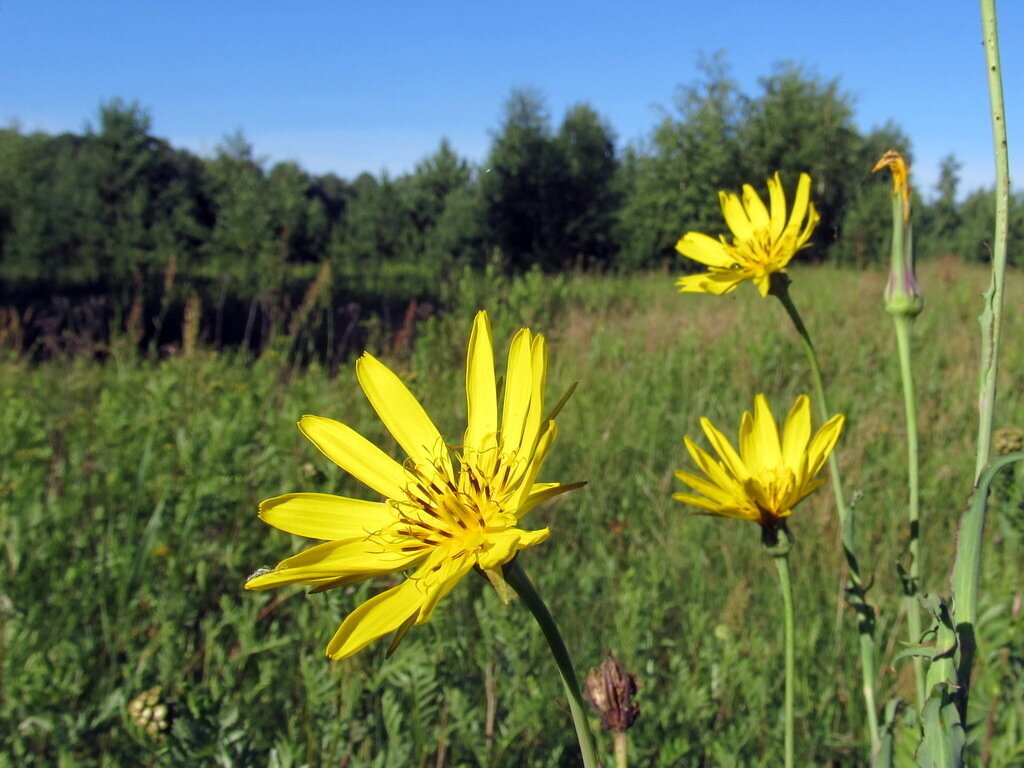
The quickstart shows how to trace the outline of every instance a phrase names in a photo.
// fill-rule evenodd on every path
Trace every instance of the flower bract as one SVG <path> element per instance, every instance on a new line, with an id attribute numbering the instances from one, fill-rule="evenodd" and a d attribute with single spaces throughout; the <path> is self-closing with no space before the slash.
<path id="1" fill-rule="evenodd" d="M 819 220 L 819 213 L 809 199 L 811 179 L 807 173 L 801 174 L 791 212 L 787 221 L 786 201 L 780 177 L 777 172 L 767 183 L 770 203 L 767 207 L 751 185 L 743 185 L 742 196 L 723 191 L 718 193 L 723 215 L 732 235 L 731 239 L 721 236 L 717 240 L 703 233 L 689 232 L 678 241 L 676 248 L 682 255 L 708 266 L 709 272 L 679 278 L 676 282 L 679 292 L 701 292 L 720 294 L 731 292 L 742 282 L 749 279 L 757 286 L 762 296 L 768 296 L 771 274 L 784 271 L 789 262 L 798 251 L 806 246 Z"/>
<path id="2" fill-rule="evenodd" d="M 706 418 L 701 418 L 701 427 L 719 458 L 714 458 L 687 436 L 684 441 L 689 454 L 704 476 L 678 470 L 676 476 L 696 493 L 675 493 L 672 498 L 698 508 L 698 513 L 757 521 L 764 526 L 774 527 L 790 514 L 794 506 L 825 481 L 817 476 L 835 446 L 846 419 L 842 414 L 831 417 L 812 437 L 809 399 L 805 394 L 797 398 L 786 419 L 781 440 L 777 425 L 764 394 L 755 397 L 754 410 L 743 414 L 739 431 L 739 450 Z"/>
<path id="3" fill-rule="evenodd" d="M 396 631 L 392 649 L 411 626 L 426 622 L 437 604 L 471 568 L 478 568 L 503 587 L 500 568 L 521 550 L 545 541 L 550 531 L 519 529 L 518 522 L 536 504 L 582 484 L 537 483 L 538 473 L 556 435 L 556 423 L 542 412 L 547 356 L 545 339 L 523 328 L 513 338 L 508 358 L 500 423 L 490 324 L 486 312 L 479 312 L 474 321 L 466 367 L 468 423 L 461 448 L 449 448 L 418 401 L 391 370 L 367 352 L 356 363 L 356 376 L 371 405 L 409 458 L 401 464 L 346 425 L 327 418 L 306 415 L 299 422 L 299 429 L 326 457 L 384 497 L 378 502 L 317 493 L 291 493 L 262 502 L 259 517 L 279 530 L 325 541 L 249 578 L 246 589 L 264 589 L 296 583 L 314 587 L 314 592 L 351 584 L 379 575 L 410 571 L 403 581 L 364 602 L 346 617 L 327 647 L 327 656 L 338 659 L 350 656 L 382 636 Z"/>

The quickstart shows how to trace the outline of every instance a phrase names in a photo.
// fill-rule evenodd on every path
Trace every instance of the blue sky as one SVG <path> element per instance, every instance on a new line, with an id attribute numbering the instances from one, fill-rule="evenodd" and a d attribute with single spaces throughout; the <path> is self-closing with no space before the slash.
<path id="1" fill-rule="evenodd" d="M 587 101 L 615 128 L 621 144 L 645 138 L 679 86 L 696 80 L 699 54 L 725 50 L 734 77 L 748 94 L 777 61 L 793 60 L 840 84 L 855 97 L 856 120 L 863 130 L 892 119 L 911 137 L 916 158 L 914 182 L 928 195 L 941 157 L 955 151 L 962 164 L 962 192 L 992 183 L 991 137 L 978 5 L 970 0 L 742 1 L 541 2 L 434 1 L 406 2 L 179 0 L 173 2 L 0 0 L 0 124 L 16 124 L 24 131 L 78 131 L 95 118 L 100 101 L 118 97 L 149 108 L 155 135 L 208 155 L 223 137 L 240 128 L 267 161 L 296 160 L 309 170 L 352 177 L 363 171 L 408 172 L 446 136 L 460 153 L 477 162 L 484 159 L 505 98 L 516 87 L 538 88 L 546 97 L 556 125 L 571 104 Z M 1000 28 L 1014 187 L 1019 189 L 1024 153 L 1024 1 L 1000 0 Z"/>

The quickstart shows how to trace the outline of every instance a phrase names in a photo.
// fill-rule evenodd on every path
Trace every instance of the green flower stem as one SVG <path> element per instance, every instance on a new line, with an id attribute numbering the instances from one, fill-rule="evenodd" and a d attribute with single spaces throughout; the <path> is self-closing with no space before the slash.
<path id="1" fill-rule="evenodd" d="M 907 432 L 908 470 L 908 519 L 909 529 L 908 550 L 910 558 L 907 577 L 909 581 L 905 598 L 907 612 L 909 640 L 912 646 L 922 642 L 922 629 L 918 594 L 920 587 L 920 540 L 919 457 L 916 402 L 910 355 L 910 327 L 914 319 L 905 315 L 895 315 L 894 319 L 904 398 Z M 926 696 L 924 659 L 920 656 L 913 656 L 918 710 L 922 709 Z"/>
<path id="2" fill-rule="evenodd" d="M 1009 179 L 1007 141 L 995 4 L 995 0 L 981 0 L 981 11 L 996 166 L 995 203 L 995 226 L 990 287 L 984 296 L 986 303 L 980 320 L 982 325 L 982 351 L 979 408 L 980 413 L 975 480 L 979 478 L 989 460 L 994 408 L 1005 275 L 1006 271 L 1009 203 Z"/>
<path id="3" fill-rule="evenodd" d="M 836 454 L 834 450 L 828 457 L 828 462 L 840 525 L 842 545 L 848 568 L 847 600 L 857 613 L 858 619 L 859 650 L 862 674 L 862 691 L 867 712 L 868 727 L 873 756 L 880 750 L 880 740 L 875 692 L 874 611 L 868 603 L 860 572 L 859 564 L 855 554 L 855 519 L 846 504 Z M 824 423 L 830 416 L 818 359 L 810 336 L 788 292 L 789 279 L 784 273 L 776 273 L 772 275 L 771 293 L 779 299 L 794 325 L 803 344 L 811 370 L 819 418 Z"/>
<path id="4" fill-rule="evenodd" d="M 614 755 L 616 768 L 628 768 L 628 736 L 626 731 L 615 730 L 614 735 Z"/>
<path id="5" fill-rule="evenodd" d="M 995 5 L 994 0 L 981 0 L 981 12 L 992 121 L 996 169 L 995 203 L 996 215 L 990 286 L 984 295 L 985 305 L 979 320 L 982 328 L 981 369 L 979 399 L 979 420 L 974 499 L 980 488 L 987 494 L 987 485 L 995 471 L 1012 457 L 1003 457 L 989 465 L 1000 335 L 1007 252 L 1009 185 L 1007 145 Z M 957 549 L 952 578 L 954 620 L 959 642 L 959 664 L 954 673 L 950 660 L 943 659 L 932 676 L 957 685 L 956 702 L 962 719 L 966 719 L 967 708 L 976 643 L 977 599 L 981 568 L 983 536 L 986 519 L 986 505 L 982 497 L 975 503 L 971 503 L 962 518 L 957 541 Z"/>
<path id="6" fill-rule="evenodd" d="M 785 681 L 784 718 L 785 768 L 792 768 L 794 764 L 794 690 L 795 668 L 794 619 L 793 594 L 790 575 L 788 545 L 784 554 L 772 554 L 778 573 L 783 601 L 784 627 Z"/>
<path id="7" fill-rule="evenodd" d="M 598 764 L 594 744 L 581 694 L 581 690 L 567 649 L 555 622 L 546 605 L 527 575 L 518 563 L 517 557 L 504 566 L 503 574 L 506 581 L 516 592 L 537 621 L 549 645 L 567 693 L 571 715 L 573 720 L 585 768 L 598 768 Z"/>

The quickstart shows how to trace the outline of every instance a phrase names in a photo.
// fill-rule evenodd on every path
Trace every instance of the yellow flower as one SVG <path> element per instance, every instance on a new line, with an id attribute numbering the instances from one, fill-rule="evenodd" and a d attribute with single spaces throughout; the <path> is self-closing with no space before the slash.
<path id="1" fill-rule="evenodd" d="M 274 527 L 293 534 L 328 540 L 281 562 L 275 569 L 255 574 L 245 585 L 247 589 L 264 589 L 292 583 L 311 585 L 316 592 L 407 569 L 415 569 L 402 583 L 367 600 L 347 616 L 327 647 L 327 655 L 335 659 L 348 657 L 384 635 L 397 630 L 392 650 L 411 626 L 428 621 L 436 604 L 475 566 L 503 587 L 499 569 L 522 549 L 544 542 L 550 530 L 527 531 L 517 527 L 519 519 L 538 503 L 583 484 L 536 483 L 537 475 L 556 434 L 555 422 L 542 413 L 546 367 L 546 342 L 523 328 L 513 338 L 508 358 L 500 428 L 490 324 L 485 311 L 476 315 L 469 345 L 466 373 L 468 424 L 461 449 L 454 451 L 459 469 L 455 470 L 450 449 L 418 401 L 393 372 L 367 352 L 356 361 L 356 377 L 375 410 L 409 458 L 400 464 L 346 425 L 326 418 L 304 415 L 298 427 L 325 456 L 384 497 L 383 501 L 368 501 L 316 493 L 291 493 L 261 503 L 259 517 Z"/>
<path id="2" fill-rule="evenodd" d="M 765 528 L 778 528 L 795 505 L 825 481 L 816 477 L 836 444 L 845 420 L 842 414 L 831 417 L 811 438 L 811 419 L 809 398 L 804 394 L 797 398 L 786 420 L 781 443 L 777 426 L 765 397 L 759 394 L 755 399 L 753 414 L 744 412 L 739 431 L 739 454 L 728 440 L 707 418 L 701 418 L 701 426 L 720 460 L 716 460 L 687 437 L 683 438 L 690 455 L 705 477 L 682 471 L 676 473 L 677 477 L 697 493 L 675 493 L 672 498 L 703 510 L 699 513 L 757 521 Z"/>
<path id="3" fill-rule="evenodd" d="M 733 235 L 731 242 L 723 235 L 717 240 L 699 232 L 689 232 L 678 241 L 676 248 L 682 255 L 711 267 L 707 273 L 681 277 L 676 282 L 680 292 L 704 292 L 718 294 L 731 293 L 743 280 L 752 279 L 763 297 L 768 295 L 771 273 L 783 272 L 795 253 L 805 247 L 819 220 L 819 214 L 809 199 L 811 180 L 808 174 L 801 174 L 791 214 L 787 223 L 785 197 L 780 178 L 778 172 L 768 182 L 770 211 L 750 185 L 744 185 L 742 199 L 734 193 L 719 192 L 720 203 L 725 220 Z"/>

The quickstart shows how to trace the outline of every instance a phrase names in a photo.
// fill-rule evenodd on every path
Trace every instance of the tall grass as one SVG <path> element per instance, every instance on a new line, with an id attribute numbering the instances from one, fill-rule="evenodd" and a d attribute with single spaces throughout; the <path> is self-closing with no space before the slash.
<path id="1" fill-rule="evenodd" d="M 0 365 L 0 766 L 272 765 L 419 766 L 575 766 L 574 740 L 553 668 L 538 632 L 520 605 L 503 608 L 482 579 L 468 578 L 388 661 L 383 646 L 334 664 L 321 651 L 343 615 L 383 582 L 308 596 L 300 590 L 253 594 L 240 589 L 248 573 L 302 546 L 255 520 L 258 500 L 292 490 L 366 494 L 301 438 L 293 423 L 304 412 L 338 418 L 384 446 L 392 445 L 345 366 L 335 379 L 315 365 L 296 369 L 273 344 L 259 359 L 203 353 L 157 361 L 138 358 L 127 344 L 102 365 L 75 358 L 34 365 L 10 355 Z M 733 424 L 737 407 L 762 390 L 777 409 L 809 389 L 802 349 L 787 324 L 746 287 L 725 298 L 676 295 L 668 275 L 545 278 L 537 273 L 518 280 L 465 277 L 451 293 L 452 312 L 420 324 L 411 350 L 392 360 L 448 436 L 459 436 L 466 420 L 461 364 L 472 314 L 488 308 L 500 346 L 522 324 L 547 334 L 551 345 L 550 398 L 581 382 L 559 419 L 559 437 L 541 479 L 590 480 L 587 488 L 530 515 L 535 526 L 551 525 L 552 539 L 523 555 L 581 667 L 597 665 L 609 648 L 641 679 L 641 715 L 631 737 L 635 765 L 772 766 L 780 763 L 781 686 L 774 575 L 755 534 L 740 522 L 694 517 L 672 499 L 673 470 L 685 464 L 681 436 L 699 434 L 698 417 Z M 821 353 L 833 407 L 849 418 L 838 456 L 859 513 L 859 551 L 879 615 L 880 699 L 914 697 L 910 662 L 891 664 L 905 635 L 897 569 L 904 531 L 902 407 L 889 318 L 881 308 L 884 274 L 796 266 L 792 287 Z M 942 260 L 920 269 L 928 307 L 915 324 L 925 532 L 922 589 L 946 592 L 955 527 L 973 476 L 978 298 L 988 279 L 985 271 Z M 827 493 L 802 503 L 792 521 L 798 616 L 797 764 L 859 766 L 865 753 L 854 640 L 844 626 L 837 524 Z M 1006 481 L 997 490 L 982 599 L 972 750 L 995 765 L 1015 765 L 1024 739 L 1024 640 L 1014 628 L 1021 610 L 1022 483 Z M 1010 311 L 1004 319 L 1005 344 L 996 426 L 1023 426 L 1024 317 Z M 133 722 L 128 703 L 155 686 L 168 709 L 167 728 L 155 737 Z M 1005 304 L 1022 306 L 1024 281 L 1010 274 Z"/>

